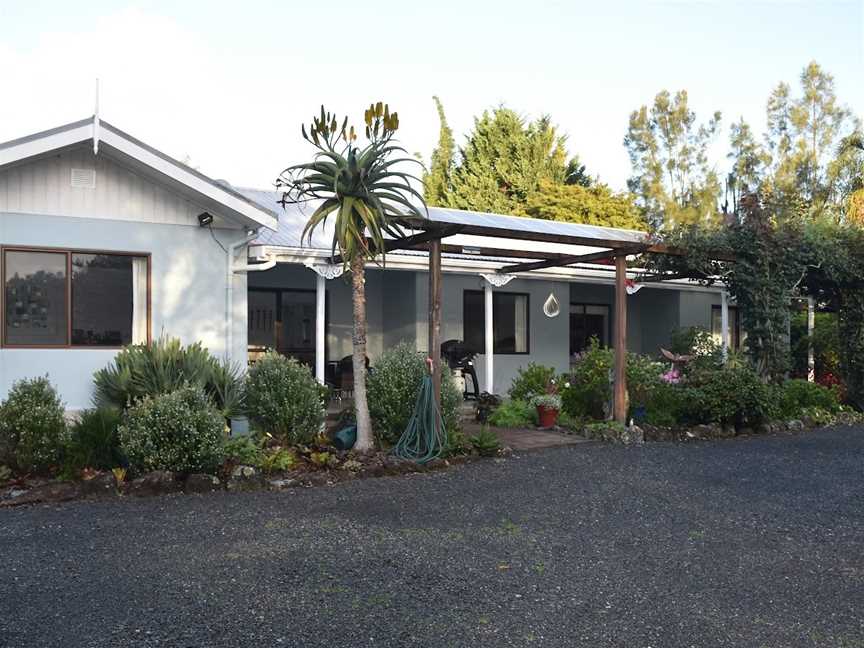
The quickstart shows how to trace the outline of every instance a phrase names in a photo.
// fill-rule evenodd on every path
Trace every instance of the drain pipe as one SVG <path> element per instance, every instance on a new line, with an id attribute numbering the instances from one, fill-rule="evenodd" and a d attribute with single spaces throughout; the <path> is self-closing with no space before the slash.
<path id="1" fill-rule="evenodd" d="M 226 293 L 225 316 L 226 359 L 230 364 L 233 360 L 233 280 L 235 274 L 246 273 L 252 271 L 261 271 L 271 269 L 276 265 L 276 261 L 268 255 L 268 260 L 262 263 L 249 265 L 248 262 L 241 265 L 235 265 L 234 260 L 238 250 L 248 245 L 257 236 L 258 231 L 254 230 L 243 239 L 228 246 L 226 264 Z"/>

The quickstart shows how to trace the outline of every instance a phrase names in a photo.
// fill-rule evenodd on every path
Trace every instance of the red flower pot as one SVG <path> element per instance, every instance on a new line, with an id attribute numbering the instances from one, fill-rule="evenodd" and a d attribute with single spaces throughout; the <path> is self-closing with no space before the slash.
<path id="1" fill-rule="evenodd" d="M 550 428 L 555 426 L 558 420 L 559 412 L 557 409 L 547 407 L 542 405 L 538 405 L 537 408 L 539 422 L 539 426 L 545 428 Z"/>

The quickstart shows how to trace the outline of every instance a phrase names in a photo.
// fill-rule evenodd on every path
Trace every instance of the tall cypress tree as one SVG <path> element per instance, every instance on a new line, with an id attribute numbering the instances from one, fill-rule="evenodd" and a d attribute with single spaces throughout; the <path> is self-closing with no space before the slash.
<path id="1" fill-rule="evenodd" d="M 424 191 L 427 204 L 431 206 L 446 206 L 449 193 L 455 146 L 452 130 L 447 123 L 443 105 L 437 96 L 433 96 L 440 122 L 439 141 L 431 156 L 430 170 L 424 177 Z"/>

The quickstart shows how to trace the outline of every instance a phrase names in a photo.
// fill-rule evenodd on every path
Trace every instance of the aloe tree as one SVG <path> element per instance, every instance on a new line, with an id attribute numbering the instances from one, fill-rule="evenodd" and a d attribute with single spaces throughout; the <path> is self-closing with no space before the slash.
<path id="1" fill-rule="evenodd" d="M 365 110 L 365 135 L 368 142 L 362 149 L 356 145 L 357 135 L 346 116 L 341 123 L 322 106 L 320 116 L 314 117 L 308 131 L 305 125 L 301 127 L 302 137 L 316 149 L 312 161 L 287 167 L 276 181 L 277 188 L 283 193 L 281 204 L 311 203 L 316 206 L 303 231 L 303 239 L 310 241 L 315 228 L 324 227 L 331 216 L 335 219 L 331 254 L 339 254 L 351 275 L 353 303 L 353 374 L 357 429 L 356 450 L 367 451 L 373 448 L 373 438 L 366 394 L 366 322 L 365 267 L 367 262 L 383 258 L 386 252 L 385 237 L 400 238 L 404 236 L 401 224 L 406 217 L 424 217 L 425 205 L 422 195 L 410 185 L 419 178 L 398 169 L 407 163 L 421 164 L 395 143 L 394 137 L 399 125 L 398 115 L 380 102 Z"/>

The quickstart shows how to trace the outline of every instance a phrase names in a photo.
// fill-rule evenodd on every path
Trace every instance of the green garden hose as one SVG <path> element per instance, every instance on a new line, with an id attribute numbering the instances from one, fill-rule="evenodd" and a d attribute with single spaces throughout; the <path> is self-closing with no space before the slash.
<path id="1" fill-rule="evenodd" d="M 443 420 L 436 399 L 431 375 L 426 375 L 423 379 L 412 416 L 405 430 L 393 450 L 394 454 L 400 458 L 422 464 L 426 463 L 441 456 L 446 442 Z"/>

